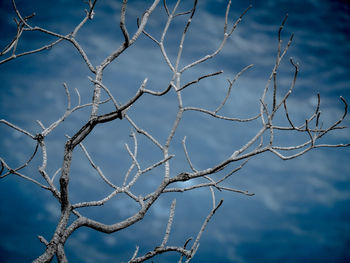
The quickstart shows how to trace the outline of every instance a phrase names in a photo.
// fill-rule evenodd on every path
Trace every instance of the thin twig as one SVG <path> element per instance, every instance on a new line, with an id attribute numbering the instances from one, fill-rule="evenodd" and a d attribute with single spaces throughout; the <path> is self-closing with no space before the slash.
<path id="1" fill-rule="evenodd" d="M 32 139 L 36 139 L 36 137 L 29 132 L 9 122 L 3 119 L 0 119 L 0 123 L 3 123 L 12 128 L 32 138 Z"/>
<path id="2" fill-rule="evenodd" d="M 214 207 L 206 218 L 202 225 L 202 226 L 195 240 L 193 246 L 192 244 L 191 253 L 191 258 L 193 257 L 197 250 L 199 246 L 199 241 L 208 223 L 217 210 L 222 204 L 223 203 L 223 199 L 221 199 L 219 203 Z M 189 262 L 190 258 L 189 259 L 185 262 Z"/>
<path id="3" fill-rule="evenodd" d="M 172 202 L 170 210 L 169 218 L 168 221 L 165 234 L 162 242 L 160 246 L 160 247 L 164 247 L 167 243 L 170 233 L 174 217 L 175 212 L 176 200 L 175 198 Z"/>
<path id="4" fill-rule="evenodd" d="M 197 172 L 197 171 L 194 167 L 191 161 L 187 150 L 186 143 L 186 135 L 182 141 L 183 146 L 186 158 L 193 172 Z"/>
<path id="5" fill-rule="evenodd" d="M 253 64 L 250 64 L 244 68 L 238 73 L 236 75 L 231 82 L 229 79 L 229 84 L 230 84 L 226 95 L 223 101 L 214 112 L 216 114 L 225 104 L 229 96 L 233 85 L 240 76 L 247 70 L 252 67 L 253 67 Z"/>
<path id="6" fill-rule="evenodd" d="M 205 78 L 206 78 L 218 75 L 223 73 L 223 71 L 222 70 L 217 72 L 204 75 L 198 78 L 197 79 L 187 83 L 183 86 L 180 88 L 176 90 L 178 92 L 184 89 L 189 86 L 197 83 L 201 80 Z"/>

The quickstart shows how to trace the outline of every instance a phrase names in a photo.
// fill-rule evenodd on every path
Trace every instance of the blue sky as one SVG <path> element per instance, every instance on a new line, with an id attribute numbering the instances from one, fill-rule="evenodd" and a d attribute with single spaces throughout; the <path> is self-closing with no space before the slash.
<path id="1" fill-rule="evenodd" d="M 202 238 L 200 248 L 192 262 L 350 262 L 350 169 L 349 165 L 350 149 L 316 149 L 297 159 L 285 162 L 270 154 L 264 154 L 254 158 L 226 183 L 233 187 L 255 193 L 253 197 L 229 193 L 217 193 L 217 200 L 224 198 L 223 205 L 214 216 Z M 232 22 L 251 2 L 253 5 L 218 57 L 187 72 L 183 81 L 195 79 L 202 74 L 224 70 L 221 75 L 205 80 L 183 92 L 184 104 L 215 109 L 225 96 L 228 78 L 232 79 L 244 66 L 255 64 L 236 83 L 223 113 L 244 118 L 253 116 L 259 111 L 259 98 L 273 67 L 277 50 L 277 30 L 287 12 L 289 16 L 282 37 L 285 44 L 291 33 L 295 34 L 292 45 L 279 70 L 279 99 L 288 88 L 293 75 L 293 68 L 287 60 L 292 56 L 301 66 L 295 90 L 288 102 L 291 117 L 297 123 L 302 123 L 315 109 L 317 91 L 321 94 L 322 119 L 325 126 L 342 114 L 343 106 L 339 99 L 341 95 L 350 102 L 350 42 L 349 35 L 350 5 L 345 1 L 285 0 L 251 1 L 238 0 L 232 3 L 230 17 Z M 22 57 L 0 66 L 0 119 L 5 119 L 34 133 L 41 131 L 36 119 L 48 125 L 64 114 L 66 99 L 62 83 L 66 82 L 72 93 L 72 103 L 78 102 L 73 89 L 79 89 L 83 103 L 88 103 L 92 95 L 92 86 L 88 78 L 91 74 L 74 48 L 67 43 L 61 43 L 50 50 L 34 55 Z M 110 235 L 100 234 L 88 229 L 80 229 L 72 235 L 65 247 L 70 262 L 124 262 L 131 257 L 137 244 L 144 253 L 160 244 L 165 229 L 171 201 L 176 197 L 177 201 L 173 230 L 169 243 L 180 246 L 190 236 L 196 235 L 202 222 L 212 208 L 210 191 L 204 189 L 177 195 L 169 194 L 158 200 L 143 221 L 126 230 Z M 45 249 L 35 236 L 40 235 L 50 239 L 58 219 L 60 209 L 53 196 L 34 185 L 12 175 L 0 180 L 0 262 L 30 262 Z M 184 118 L 175 137 L 171 150 L 177 157 L 172 163 L 172 173 L 190 169 L 183 155 L 181 141 L 186 134 L 188 150 L 197 169 L 205 169 L 226 158 L 258 131 L 260 122 L 244 125 L 213 120 L 205 116 L 189 112 Z M 104 72 L 104 84 L 110 88 L 116 98 L 124 102 L 135 93 L 145 77 L 149 79 L 147 86 L 155 90 L 163 90 L 172 76 L 154 42 L 142 36 L 134 45 Z M 124 143 L 133 144 L 129 136 L 131 128 L 124 120 L 97 127 L 84 142 L 94 160 L 108 176 L 117 183 L 130 164 L 130 159 L 125 150 Z M 226 1 L 200 0 L 184 46 L 182 66 L 218 48 L 222 35 Z M 95 19 L 82 29 L 78 38 L 94 65 L 98 64 L 118 46 L 122 40 L 118 19 L 120 8 L 119 1 L 101 1 L 97 3 Z M 28 5 L 25 1 L 17 1 L 18 7 L 24 15 L 37 12 L 31 23 L 66 34 L 84 17 L 84 1 L 39 1 Z M 176 114 L 176 100 L 173 92 L 160 99 L 148 96 L 143 97 L 129 113 L 139 125 L 161 141 L 165 140 Z M 71 176 L 71 198 L 74 202 L 101 198 L 108 189 L 99 179 L 80 150 L 76 149 Z M 73 135 L 87 120 L 90 110 L 82 110 L 72 115 L 47 138 L 48 154 L 48 173 L 52 175 L 61 166 L 65 135 Z M 26 160 L 35 146 L 32 141 L 2 124 L 0 130 L 0 157 L 14 167 Z M 81 211 L 107 223 L 125 218 L 137 210 L 127 199 L 116 199 L 101 207 Z M 1 48 L 7 45 L 15 32 L 11 2 L 2 0 L 0 4 Z M 140 165 L 145 166 L 163 157 L 146 139 L 139 135 Z M 185 20 L 179 18 L 170 29 L 165 46 L 173 61 Z M 41 34 L 25 32 L 17 50 L 28 50 L 53 40 Z M 141 15 L 148 1 L 130 1 L 127 13 L 127 26 L 131 33 L 136 28 L 135 18 Z M 158 38 L 165 23 L 164 11 L 161 4 L 150 19 L 146 29 Z M 323 141 L 329 143 L 349 143 L 350 129 L 330 133 Z M 138 191 L 152 189 L 157 182 L 160 170 L 156 170 L 142 181 Z M 297 144 L 301 139 L 295 132 L 278 136 L 278 142 L 284 145 Z M 24 173 L 40 180 L 37 168 L 40 164 L 40 155 Z M 170 254 L 164 257 L 154 258 L 154 262 L 177 262 L 177 255 Z M 191 7 L 191 1 L 185 1 L 179 9 L 186 10 Z M 112 110 L 107 105 L 102 111 Z M 345 125 L 349 126 L 349 119 L 345 119 Z"/>

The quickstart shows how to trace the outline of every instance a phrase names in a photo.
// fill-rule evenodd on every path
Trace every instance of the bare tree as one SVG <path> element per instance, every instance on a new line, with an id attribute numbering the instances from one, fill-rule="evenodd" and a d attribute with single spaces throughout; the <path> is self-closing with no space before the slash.
<path id="1" fill-rule="evenodd" d="M 85 16 L 72 32 L 65 34 L 54 32 L 31 23 L 34 14 L 24 16 L 13 0 L 13 7 L 16 14 L 17 33 L 11 42 L 2 50 L 0 65 L 23 56 L 30 55 L 52 48 L 64 41 L 72 44 L 93 76 L 89 78 L 94 88 L 91 103 L 82 104 L 79 91 L 75 88 L 78 104 L 72 107 L 70 90 L 67 84 L 63 84 L 67 99 L 67 107 L 65 113 L 54 122 L 47 126 L 38 120 L 41 132 L 35 134 L 18 126 L 7 120 L 1 119 L 0 123 L 28 137 L 36 142 L 36 146 L 28 160 L 17 167 L 12 167 L 6 162 L 6 158 L 1 158 L 0 179 L 12 175 L 16 175 L 50 192 L 61 206 L 60 218 L 55 231 L 49 241 L 39 235 L 39 239 L 47 248 L 34 262 L 50 262 L 55 255 L 59 262 L 68 262 L 65 254 L 64 245 L 73 232 L 82 227 L 86 227 L 105 233 L 113 233 L 129 227 L 142 219 L 160 196 L 168 193 L 189 191 L 200 188 L 210 188 L 212 199 L 212 209 L 204 220 L 196 237 L 187 239 L 181 247 L 168 244 L 176 207 L 176 199 L 172 201 L 163 239 L 159 241 L 159 246 L 145 254 L 139 254 L 138 246 L 127 262 L 142 262 L 160 254 L 172 251 L 179 254 L 179 262 L 189 262 L 197 252 L 201 237 L 207 225 L 224 200 L 216 201 L 216 191 L 227 191 L 252 196 L 249 192 L 228 187 L 223 184 L 228 178 L 241 169 L 254 156 L 267 152 L 271 152 L 283 160 L 296 158 L 315 148 L 326 147 L 346 147 L 350 144 L 321 144 L 318 140 L 331 131 L 344 128 L 341 124 L 347 113 L 347 103 L 343 97 L 339 97 L 344 105 L 344 114 L 327 128 L 321 124 L 320 95 L 317 95 L 318 101 L 315 111 L 301 124 L 294 123 L 288 111 L 287 101 L 295 86 L 299 69 L 298 64 L 291 57 L 290 61 L 294 74 L 290 87 L 280 100 L 278 94 L 277 75 L 278 69 L 292 42 L 293 34 L 284 46 L 281 36 L 287 17 L 283 20 L 277 35 L 278 39 L 276 61 L 258 102 L 260 110 L 255 116 L 246 119 L 220 114 L 221 110 L 228 101 L 233 85 L 238 78 L 253 65 L 244 68 L 228 81 L 227 93 L 223 100 L 214 110 L 184 105 L 182 92 L 202 80 L 220 75 L 223 71 L 204 74 L 184 84 L 181 77 L 188 70 L 216 57 L 220 53 L 242 19 L 251 6 L 247 8 L 235 22 L 231 23 L 229 17 L 231 1 L 227 4 L 221 42 L 217 49 L 207 55 L 181 67 L 182 55 L 186 37 L 197 7 L 197 0 L 193 0 L 193 6 L 188 12 L 178 12 L 179 0 L 172 9 L 163 0 L 163 7 L 167 16 L 167 21 L 159 39 L 147 32 L 145 28 L 150 16 L 160 1 L 154 0 L 137 21 L 138 29 L 134 34 L 130 34 L 126 24 L 127 0 L 123 0 L 120 15 L 120 28 L 125 41 L 98 65 L 93 65 L 88 55 L 77 40 L 76 36 L 87 21 L 94 19 L 96 0 L 88 0 Z M 185 113 L 190 111 L 195 112 L 228 122 L 260 122 L 260 128 L 253 137 L 232 152 L 230 156 L 210 168 L 200 170 L 196 169 L 186 145 L 186 137 L 182 139 L 183 153 L 188 163 L 181 173 L 174 174 L 170 169 L 170 160 L 177 157 L 170 151 L 170 146 L 174 140 L 174 136 Z M 147 87 L 147 77 L 141 84 L 137 92 L 124 103 L 114 96 L 110 88 L 105 85 L 103 79 L 104 70 L 111 64 L 117 62 L 120 55 L 137 41 L 141 34 L 146 35 L 159 49 L 172 76 L 164 90 L 156 91 Z M 93 130 L 106 123 L 111 121 L 127 122 L 132 128 L 133 149 L 125 143 L 126 154 L 130 156 L 131 164 L 122 181 L 117 184 L 96 164 L 83 142 Z M 163 96 L 169 93 L 175 94 L 177 99 L 177 114 L 172 123 L 172 127 L 164 143 L 138 125 L 128 113 L 129 109 L 142 102 L 144 96 Z M 100 200 L 71 203 L 69 184 L 73 151 L 78 147 L 82 149 L 88 162 L 103 182 L 110 187 L 110 191 Z M 84 125 L 75 134 L 68 136 L 64 147 L 63 164 L 51 177 L 47 171 L 47 147 L 50 147 L 49 135 L 66 119 L 84 107 L 92 110 Z M 81 208 L 101 206 L 119 195 L 124 195 L 138 204 L 139 209 L 134 215 L 112 224 L 105 224 L 92 219 L 80 212 Z M 187 16 L 187 22 L 182 31 L 177 53 L 175 57 L 169 55 L 164 45 L 170 24 L 179 16 Z M 54 37 L 54 41 L 38 48 L 20 53 L 17 52 L 17 45 L 25 31 L 37 32 Z M 154 151 L 160 151 L 163 156 L 160 160 L 144 167 L 140 163 L 138 155 L 138 136 L 146 138 L 154 147 Z M 156 188 L 146 194 L 139 194 L 135 188 L 139 179 L 157 167 L 163 167 L 163 175 Z M 298 145 L 283 146 L 276 144 L 274 139 L 276 133 L 292 132 L 307 135 L 306 139 Z M 39 172 L 43 179 L 43 183 L 21 172 L 40 151 L 42 161 Z M 275 116 L 280 112 L 285 116 L 288 125 L 275 125 Z M 102 104 L 112 104 L 114 110 L 104 114 L 99 114 L 99 109 Z M 180 182 L 194 182 L 184 186 Z M 107 95 L 108 99 L 102 100 L 102 94 Z M 200 183 L 197 178 L 204 179 Z"/>

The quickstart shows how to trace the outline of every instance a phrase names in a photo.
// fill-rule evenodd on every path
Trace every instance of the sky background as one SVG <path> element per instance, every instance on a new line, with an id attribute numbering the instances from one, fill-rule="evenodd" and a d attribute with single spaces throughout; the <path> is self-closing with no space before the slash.
<path id="1" fill-rule="evenodd" d="M 316 149 L 297 159 L 285 162 L 268 153 L 255 157 L 240 171 L 227 181 L 227 185 L 254 193 L 253 197 L 230 193 L 217 193 L 216 200 L 224 199 L 223 205 L 214 216 L 202 238 L 200 247 L 192 262 L 350 262 L 350 149 Z M 245 65 L 254 64 L 236 83 L 223 112 L 230 116 L 246 118 L 254 116 L 259 110 L 259 98 L 273 67 L 277 50 L 277 31 L 286 13 L 290 14 L 282 35 L 285 45 L 291 33 L 295 34 L 293 43 L 278 72 L 279 98 L 288 90 L 294 72 L 288 60 L 292 56 L 301 66 L 295 90 L 288 102 L 290 115 L 294 122 L 300 124 L 315 111 L 317 91 L 321 94 L 322 120 L 325 126 L 342 115 L 343 107 L 339 95 L 350 101 L 350 6 L 347 1 L 283 0 L 251 1 L 238 0 L 231 4 L 230 21 L 235 21 L 250 3 L 254 6 L 247 14 L 222 51 L 216 58 L 190 70 L 185 74 L 183 82 L 197 78 L 201 75 L 223 70 L 223 74 L 200 82 L 183 92 L 184 104 L 214 110 L 226 95 L 227 78 L 232 79 Z M 91 74 L 75 49 L 68 43 L 62 43 L 48 51 L 14 60 L 0 66 L 0 119 L 5 119 L 35 134 L 41 130 L 34 120 L 40 120 L 47 126 L 64 114 L 66 99 L 62 83 L 66 82 L 71 92 L 73 105 L 78 101 L 73 89 L 79 89 L 83 103 L 90 102 L 93 88 L 88 79 Z M 70 262 L 124 262 L 131 258 L 136 245 L 140 245 L 140 253 L 145 253 L 161 243 L 172 199 L 177 200 L 173 229 L 168 245 L 182 245 L 188 237 L 196 235 L 212 204 L 209 189 L 203 189 L 187 193 L 165 195 L 157 201 L 143 220 L 128 229 L 109 235 L 82 228 L 75 232 L 66 243 L 66 253 Z M 45 251 L 37 236 L 41 235 L 50 240 L 58 220 L 60 208 L 51 194 L 33 184 L 15 176 L 8 176 L 0 181 L 0 262 L 29 262 Z M 190 170 L 185 160 L 181 144 L 182 137 L 187 136 L 187 147 L 196 169 L 205 169 L 228 157 L 258 132 L 260 121 L 243 124 L 214 120 L 198 113 L 186 112 L 170 150 L 176 157 L 171 163 L 172 174 Z M 145 76 L 149 79 L 147 88 L 160 91 L 167 86 L 172 75 L 158 49 L 152 41 L 143 36 L 104 72 L 104 83 L 118 100 L 124 102 L 134 95 Z M 120 183 L 131 162 L 123 144 L 132 144 L 128 122 L 118 121 L 97 127 L 87 138 L 85 144 L 95 162 L 113 182 Z M 222 38 L 226 1 L 199 0 L 196 14 L 187 36 L 181 65 L 185 65 L 215 50 Z M 119 27 L 120 1 L 98 1 L 95 18 L 83 27 L 77 37 L 95 66 L 121 44 L 122 36 Z M 37 14 L 31 23 L 66 35 L 84 16 L 85 4 L 81 1 L 18 1 L 17 4 L 23 15 Z M 172 92 L 161 98 L 145 96 L 128 112 L 138 125 L 164 143 L 177 111 L 176 97 Z M 75 149 L 73 159 L 70 190 L 72 202 L 100 199 L 109 189 L 100 180 L 79 149 Z M 71 136 L 88 120 L 90 108 L 75 113 L 47 137 L 48 157 L 48 172 L 51 176 L 61 166 L 66 133 Z M 0 125 L 0 157 L 13 167 L 23 163 L 36 146 L 33 141 L 4 125 Z M 103 206 L 81 212 L 108 224 L 133 215 L 137 207 L 127 199 L 117 198 Z M 0 0 L 0 48 L 5 47 L 15 34 L 11 1 Z M 179 17 L 170 28 L 164 45 L 173 61 L 186 19 Z M 142 168 L 161 159 L 161 153 L 139 134 L 139 160 Z M 37 32 L 25 32 L 18 47 L 18 51 L 31 50 L 53 39 Z M 127 11 L 127 27 L 131 33 L 136 29 L 136 17 L 141 16 L 150 1 L 130 1 Z M 164 8 L 160 5 L 151 16 L 146 29 L 158 39 L 166 20 Z M 158 168 L 142 179 L 136 191 L 142 192 L 153 188 L 159 180 L 162 170 Z M 328 143 L 349 143 L 350 129 L 332 132 L 321 141 Z M 294 133 L 279 134 L 275 141 L 282 145 L 294 145 L 306 138 Z M 40 180 L 37 169 L 40 164 L 40 154 L 23 173 Z M 154 258 L 154 262 L 177 262 L 179 256 L 170 254 L 165 256 Z M 188 10 L 193 2 L 184 0 L 179 10 Z M 109 112 L 113 107 L 107 105 L 100 112 Z M 282 116 L 278 116 L 277 122 L 286 123 Z M 174 1 L 169 1 L 169 9 L 174 6 Z M 344 123 L 349 126 L 349 118 Z"/>

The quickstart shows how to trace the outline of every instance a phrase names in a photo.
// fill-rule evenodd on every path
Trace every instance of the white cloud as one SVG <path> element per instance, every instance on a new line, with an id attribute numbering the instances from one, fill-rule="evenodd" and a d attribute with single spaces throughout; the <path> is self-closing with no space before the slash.
<path id="1" fill-rule="evenodd" d="M 117 243 L 117 239 L 113 236 L 109 235 L 105 235 L 103 239 L 105 243 L 109 246 L 115 246 Z"/>
<path id="2" fill-rule="evenodd" d="M 340 190 L 335 187 L 328 181 L 321 179 L 323 178 L 317 177 L 313 177 L 309 176 L 306 180 L 306 183 L 311 185 L 313 190 L 313 194 L 310 194 L 311 199 L 317 202 L 327 206 L 331 206 L 335 203 L 339 201 L 349 200 L 350 196 L 350 192 L 345 190 Z"/>
<path id="3" fill-rule="evenodd" d="M 45 204 L 45 208 L 47 213 L 49 213 L 49 216 L 50 220 L 55 221 L 59 218 L 60 214 L 60 208 L 57 204 L 52 202 L 49 202 Z"/>
<path id="4" fill-rule="evenodd" d="M 279 212 L 282 206 L 283 201 L 280 197 L 280 193 L 276 193 L 276 188 L 271 186 L 266 186 L 260 185 L 254 189 L 255 193 L 258 197 L 261 202 L 269 209 L 275 212 Z"/>

